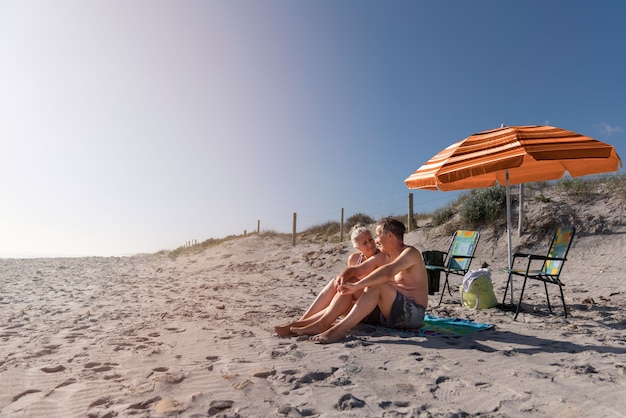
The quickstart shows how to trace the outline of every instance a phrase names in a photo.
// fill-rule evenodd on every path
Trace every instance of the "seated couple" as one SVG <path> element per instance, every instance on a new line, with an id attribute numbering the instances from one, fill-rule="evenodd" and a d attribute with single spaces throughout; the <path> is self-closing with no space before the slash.
<path id="1" fill-rule="evenodd" d="M 351 235 L 354 246 L 360 251 L 350 256 L 347 267 L 323 289 L 306 313 L 297 321 L 275 326 L 275 331 L 279 336 L 298 335 L 311 335 L 311 340 L 321 343 L 331 343 L 343 339 L 352 328 L 361 322 L 401 329 L 415 329 L 422 325 L 428 302 L 428 288 L 426 272 L 421 254 L 416 248 L 404 244 L 405 227 L 403 223 L 390 217 L 380 219 L 376 226 L 376 242 L 366 227 L 355 227 Z M 335 322 L 341 315 L 346 315 L 341 321 Z M 380 251 L 375 247 L 377 243 Z"/>

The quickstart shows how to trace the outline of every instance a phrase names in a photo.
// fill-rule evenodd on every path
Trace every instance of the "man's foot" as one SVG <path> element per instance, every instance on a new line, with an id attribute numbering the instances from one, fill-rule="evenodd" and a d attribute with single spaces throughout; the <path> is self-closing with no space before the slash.
<path id="1" fill-rule="evenodd" d="M 291 327 L 292 323 L 282 325 L 278 325 L 274 327 L 276 334 L 281 337 L 285 337 L 294 335 L 294 333 L 291 329 Z"/>
<path id="2" fill-rule="evenodd" d="M 338 342 L 346 338 L 346 334 L 344 334 L 331 329 L 321 333 L 310 337 L 310 340 L 316 343 L 321 344 L 329 344 L 333 343 Z"/>

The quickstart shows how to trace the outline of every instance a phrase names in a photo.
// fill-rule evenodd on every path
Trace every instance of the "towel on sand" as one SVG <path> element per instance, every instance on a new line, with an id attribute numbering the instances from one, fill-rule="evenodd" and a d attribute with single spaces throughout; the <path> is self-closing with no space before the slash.
<path id="1" fill-rule="evenodd" d="M 424 320 L 424 324 L 419 329 L 411 330 L 393 330 L 408 336 L 433 337 L 443 336 L 446 337 L 460 337 L 475 332 L 494 328 L 493 324 L 480 323 L 465 319 L 457 318 L 442 318 L 426 314 Z M 359 325 L 374 328 L 381 328 L 369 325 L 361 324 Z"/>
<path id="2" fill-rule="evenodd" d="M 426 315 L 424 321 L 424 325 L 419 329 L 411 331 L 419 336 L 426 336 L 430 337 L 435 336 L 445 336 L 454 337 L 463 336 L 475 332 L 490 329 L 495 326 L 492 324 L 480 323 L 465 319 L 457 318 L 442 318 L 430 315 Z"/>

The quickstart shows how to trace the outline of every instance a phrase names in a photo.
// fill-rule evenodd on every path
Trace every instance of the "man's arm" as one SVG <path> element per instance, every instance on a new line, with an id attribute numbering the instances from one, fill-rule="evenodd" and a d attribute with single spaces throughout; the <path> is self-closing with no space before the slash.
<path id="1" fill-rule="evenodd" d="M 336 277 L 335 282 L 337 286 L 339 286 L 344 283 L 356 281 L 359 277 L 363 277 L 371 273 L 386 262 L 386 257 L 381 251 L 374 256 L 369 258 L 362 263 L 356 266 L 351 266 L 346 268 Z"/>
<path id="2" fill-rule="evenodd" d="M 393 281 L 396 274 L 406 270 L 417 264 L 421 259 L 420 253 L 413 247 L 407 247 L 402 252 L 395 260 L 387 264 L 378 267 L 364 278 L 355 283 L 344 283 L 339 289 L 342 294 L 350 294 L 369 286 L 373 286 Z"/>

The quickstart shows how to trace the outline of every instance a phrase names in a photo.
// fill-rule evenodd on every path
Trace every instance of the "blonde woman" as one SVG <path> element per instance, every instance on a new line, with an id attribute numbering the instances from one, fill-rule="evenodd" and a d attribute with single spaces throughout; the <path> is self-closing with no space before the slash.
<path id="1" fill-rule="evenodd" d="M 337 318 L 348 311 L 359 295 L 358 294 L 342 296 L 337 291 L 339 283 L 334 277 L 319 294 L 311 305 L 299 320 L 275 326 L 276 333 L 280 336 L 287 336 L 295 334 L 310 335 L 315 335 L 330 327 Z M 348 257 L 348 266 L 352 267 L 360 264 L 379 252 L 371 232 L 368 228 L 362 225 L 355 225 L 351 232 L 351 240 L 354 247 L 357 251 Z"/>

